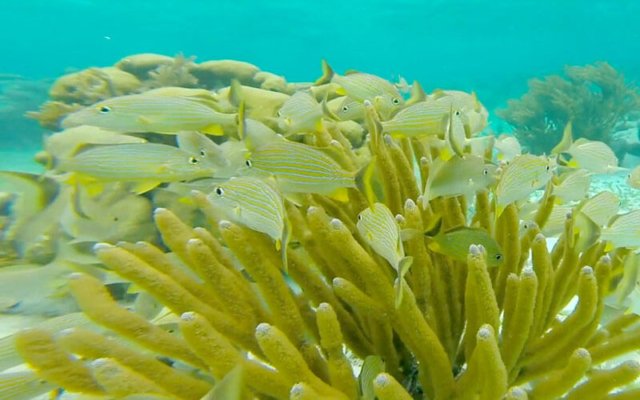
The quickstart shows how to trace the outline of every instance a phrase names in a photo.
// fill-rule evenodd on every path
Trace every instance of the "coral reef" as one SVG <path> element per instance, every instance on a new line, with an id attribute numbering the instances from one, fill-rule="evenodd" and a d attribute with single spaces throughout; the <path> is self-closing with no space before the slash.
<path id="1" fill-rule="evenodd" d="M 567 66 L 564 71 L 565 76 L 553 75 L 540 79 L 532 79 L 529 83 L 529 91 L 519 99 L 509 100 L 506 109 L 498 110 L 496 114 L 513 126 L 515 135 L 531 151 L 538 154 L 550 151 L 562 136 L 563 129 L 567 122 L 572 121 L 574 132 L 579 137 L 610 143 L 617 124 L 622 123 L 629 114 L 640 110 L 640 102 L 637 89 L 625 81 L 623 76 L 611 66 L 603 61 L 592 65 L 582 66 Z"/>
<path id="2" fill-rule="evenodd" d="M 23 329 L 10 338 L 14 349 L 45 384 L 41 394 L 52 388 L 109 398 L 198 399 L 436 399 L 631 399 L 639 396 L 640 363 L 631 358 L 640 346 L 640 316 L 612 306 L 611 296 L 626 301 L 638 270 L 638 234 L 621 245 L 612 224 L 638 215 L 587 200 L 564 202 L 557 195 L 559 174 L 553 158 L 508 153 L 511 161 L 496 168 L 493 143 L 469 129 L 469 113 L 485 111 L 474 96 L 457 91 L 441 115 L 429 108 L 422 116 L 437 119 L 444 128 L 428 135 L 386 135 L 377 106 L 405 107 L 392 84 L 357 72 L 339 77 L 363 94 L 359 127 L 362 140 L 349 141 L 347 129 L 310 95 L 302 119 L 314 115 L 313 123 L 284 139 L 276 120 L 283 103 L 259 109 L 277 93 L 245 85 L 233 95 L 235 81 L 210 96 L 235 114 L 236 132 L 210 140 L 203 135 L 144 134 L 145 141 L 171 143 L 162 147 L 184 152 L 187 166 L 210 167 L 212 178 L 181 182 L 166 180 L 171 164 L 146 178 L 146 193 L 127 183 L 131 171 L 102 183 L 101 192 L 93 193 L 86 181 L 66 179 L 44 204 L 32 204 L 29 226 L 49 224 L 56 240 L 51 259 L 73 264 L 67 288 L 78 306 L 83 323 L 54 323 Z M 234 179 L 216 174 L 234 164 L 233 177 L 266 167 L 277 156 L 276 168 L 265 179 L 284 208 L 279 237 L 251 228 L 240 218 L 228 220 L 248 204 L 259 217 L 271 221 L 258 200 L 261 193 L 236 198 L 226 214 L 210 198 L 233 190 Z M 130 143 L 136 137 L 120 134 L 121 143 L 91 141 L 85 155 L 97 146 L 128 150 L 119 163 L 140 168 L 151 143 Z M 389 208 L 396 232 L 359 230 L 363 210 L 377 206 Z M 120 62 L 141 78 L 155 79 L 173 65 L 165 58 L 144 56 L 138 63 Z M 285 91 L 284 81 L 235 61 L 240 79 L 256 79 Z M 341 95 L 334 83 L 299 87 L 312 93 L 323 85 L 321 100 Z M 78 139 L 61 140 L 49 151 L 74 155 Z M 356 79 L 386 83 L 373 97 L 364 91 Z M 394 266 L 376 246 L 389 245 L 402 261 Z M 224 73 L 202 85 L 223 85 L 231 71 L 223 67 Z M 89 244 L 91 252 L 69 252 L 70 245 Z M 419 92 L 409 103 L 438 100 Z M 460 98 L 473 100 L 469 109 L 454 108 Z M 300 160 L 282 149 L 294 149 L 307 158 Z M 63 175 L 54 164 L 47 174 L 59 178 Z M 32 240 L 36 235 L 29 229 L 21 235 Z M 295 98 L 279 92 L 276 101 Z M 4 222 L 12 229 L 12 214 Z M 290 113 L 288 123 L 301 115 Z M 200 85 L 205 79 L 193 71 Z M 528 198 L 539 187 L 538 197 Z"/>

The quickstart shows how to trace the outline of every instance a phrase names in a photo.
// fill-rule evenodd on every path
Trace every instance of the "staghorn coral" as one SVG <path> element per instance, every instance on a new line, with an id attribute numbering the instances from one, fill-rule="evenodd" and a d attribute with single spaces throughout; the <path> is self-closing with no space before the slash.
<path id="1" fill-rule="evenodd" d="M 352 359 L 380 355 L 387 368 L 372 381 L 378 399 L 499 399 L 503 398 L 572 399 L 634 398 L 639 389 L 609 395 L 612 390 L 627 385 L 640 375 L 640 364 L 631 360 L 612 366 L 603 363 L 637 349 L 640 342 L 640 316 L 623 314 L 604 322 L 604 301 L 630 252 L 620 249 L 606 254 L 604 242 L 597 241 L 584 251 L 577 249 L 574 218 L 568 214 L 561 237 L 550 251 L 541 230 L 555 201 L 549 192 L 540 203 L 535 221 L 520 235 L 517 205 L 510 203 L 498 218 L 491 211 L 488 192 L 478 192 L 473 223 L 492 233 L 505 251 L 501 266 L 489 270 L 482 246 L 471 246 L 466 263 L 431 251 L 421 234 L 406 241 L 407 253 L 415 257 L 399 307 L 395 307 L 392 271 L 354 232 L 357 212 L 367 205 L 362 193 L 352 189 L 350 203 L 341 203 L 323 196 L 313 195 L 306 206 L 286 205 L 298 245 L 288 248 L 289 276 L 280 271 L 280 256 L 267 236 L 217 218 L 203 195 L 193 198 L 209 221 L 208 228 L 192 228 L 166 209 L 157 209 L 153 217 L 164 242 L 177 259 L 148 243 L 97 244 L 95 251 L 102 263 L 156 298 L 179 318 L 179 336 L 171 334 L 117 303 L 98 279 L 85 274 L 74 274 L 69 287 L 86 316 L 117 334 L 118 341 L 77 328 L 56 333 L 40 329 L 25 330 L 17 335 L 17 349 L 42 378 L 67 390 L 121 397 L 140 393 L 168 398 L 198 399 L 239 365 L 248 378 L 238 398 L 355 399 L 360 396 Z M 406 153 L 394 142 L 373 139 L 370 150 L 379 162 L 378 175 L 383 199 L 392 211 L 402 215 L 403 227 L 421 231 L 439 214 L 447 227 L 466 225 L 466 199 L 459 197 L 433 199 L 424 210 L 410 199 L 419 193 Z M 169 367 L 152 355 L 188 365 L 189 369 Z M 578 303 L 568 311 L 563 311 L 574 296 Z M 375 138 L 375 125 L 368 125 Z"/>
<path id="2" fill-rule="evenodd" d="M 564 71 L 566 76 L 553 75 L 540 79 L 532 79 L 529 83 L 529 91 L 519 99 L 509 100 L 506 109 L 498 110 L 496 114 L 513 126 L 515 135 L 530 151 L 539 154 L 544 152 L 548 153 L 561 138 L 564 127 L 568 121 L 572 121 L 574 132 L 580 137 L 610 143 L 612 135 L 617 124 L 624 121 L 627 116 L 640 108 L 640 101 L 636 88 L 625 82 L 624 77 L 610 65 L 603 61 L 592 65 L 582 66 L 567 66 Z"/>

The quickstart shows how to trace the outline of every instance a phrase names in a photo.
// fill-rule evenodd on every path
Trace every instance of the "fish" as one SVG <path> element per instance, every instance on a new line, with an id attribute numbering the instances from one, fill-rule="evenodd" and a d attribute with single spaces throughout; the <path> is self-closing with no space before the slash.
<path id="1" fill-rule="evenodd" d="M 381 373 L 385 372 L 385 363 L 381 357 L 377 355 L 368 355 L 363 362 L 362 368 L 358 377 L 358 382 L 362 395 L 361 400 L 376 400 L 373 384 L 374 379 Z"/>
<path id="2" fill-rule="evenodd" d="M 491 235 L 485 229 L 462 226 L 443 232 L 439 232 L 433 236 L 427 235 L 428 248 L 433 251 L 447 256 L 457 261 L 466 262 L 470 245 L 483 245 L 487 257 L 487 263 L 488 267 L 497 267 L 503 262 L 503 254 L 499 245 Z"/>
<path id="3" fill-rule="evenodd" d="M 479 101 L 475 92 L 469 93 L 457 90 L 436 90 L 429 97 L 440 103 L 449 105 L 454 109 L 459 111 L 465 118 L 470 130 L 470 134 L 476 134 L 482 131 L 488 125 L 488 111 Z"/>
<path id="4" fill-rule="evenodd" d="M 635 189 L 640 189 L 640 166 L 638 166 L 631 170 L 630 172 L 627 176 L 627 182 L 629 186 Z"/>
<path id="5" fill-rule="evenodd" d="M 494 147 L 497 151 L 497 155 L 496 157 L 498 161 L 511 162 L 514 158 L 522 153 L 522 149 L 520 144 L 516 137 L 509 135 L 504 134 L 499 136 L 495 142 Z"/>
<path id="6" fill-rule="evenodd" d="M 46 265 L 27 264 L 4 267 L 0 270 L 0 296 L 6 308 L 0 309 L 0 313 L 47 316 L 55 316 L 77 311 L 77 306 L 66 288 L 67 276 L 74 271 L 74 266 L 69 263 L 55 261 Z"/>
<path id="7" fill-rule="evenodd" d="M 613 193 L 609 191 L 602 191 L 594 196 L 584 200 L 575 209 L 588 217 L 598 226 L 603 226 L 607 225 L 611 218 L 618 213 L 620 202 L 619 198 Z"/>
<path id="8" fill-rule="evenodd" d="M 152 189 L 161 183 L 168 182 L 185 181 L 212 176 L 215 171 L 211 168 L 203 165 L 198 158 L 176 147 L 154 143 L 148 143 L 136 144 L 125 144 L 103 145 L 90 147 L 69 158 L 59 160 L 56 166 L 57 171 L 72 173 L 67 179 L 67 183 L 84 185 L 90 188 L 90 194 L 97 194 L 102 191 L 104 183 L 120 181 L 135 183 L 133 191 L 139 194 Z"/>
<path id="9" fill-rule="evenodd" d="M 344 170 L 335 160 L 317 148 L 281 138 L 270 142 L 252 151 L 247 159 L 244 174 L 253 174 L 261 176 L 274 176 L 278 186 L 283 193 L 314 193 L 330 195 L 345 202 L 348 198 L 345 188 L 356 188 L 356 173 Z"/>
<path id="10" fill-rule="evenodd" d="M 386 121 L 382 121 L 383 132 L 390 134 L 393 138 L 404 137 L 415 137 L 436 136 L 443 139 L 449 124 L 449 117 L 451 113 L 451 105 L 444 103 L 440 103 L 433 101 L 424 101 L 416 103 L 401 110 L 390 119 Z"/>
<path id="11" fill-rule="evenodd" d="M 60 223 L 63 231 L 72 238 L 71 243 L 130 241 L 128 242 L 147 241 L 154 241 L 156 233 L 152 218 L 152 204 L 147 198 L 128 193 L 124 185 L 116 184 L 111 186 L 100 195 L 92 197 L 84 190 L 79 191 L 78 206 L 82 212 L 82 216 L 77 212 L 76 207 L 67 207 L 60 217 Z"/>
<path id="12" fill-rule="evenodd" d="M 284 198 L 273 185 L 260 178 L 248 176 L 230 178 L 227 182 L 217 185 L 207 197 L 210 203 L 232 221 L 238 223 L 258 232 L 265 233 L 275 241 L 276 250 L 281 251 L 283 269 L 287 272 L 287 248 L 291 232 L 291 227 L 284 208 Z"/>
<path id="13" fill-rule="evenodd" d="M 447 145 L 440 155 L 444 159 L 450 159 L 454 154 L 460 157 L 464 156 L 466 144 L 467 144 L 467 137 L 465 125 L 462 119 L 461 111 L 455 110 L 451 106 L 448 118 L 448 124 L 445 133 L 445 140 Z"/>
<path id="14" fill-rule="evenodd" d="M 555 167 L 553 160 L 543 156 L 536 156 L 529 154 L 524 154 L 515 157 L 504 169 L 495 188 L 496 202 L 497 209 L 496 218 L 500 215 L 502 211 L 508 204 L 522 200 L 526 198 L 535 191 L 543 187 L 553 176 Z"/>
<path id="15" fill-rule="evenodd" d="M 578 168 L 583 168 L 593 173 L 604 174 L 616 172 L 621 169 L 618 166 L 618 159 L 613 150 L 606 144 L 600 141 L 593 141 L 581 138 L 573 143 L 566 152 L 572 157 L 568 164 L 569 167 Z"/>
<path id="16" fill-rule="evenodd" d="M 29 400 L 35 398 L 39 398 L 46 393 L 54 390 L 56 386 L 47 382 L 39 377 L 32 371 L 26 370 L 27 371 L 4 372 L 0 373 L 0 400 Z M 53 395 L 47 398 L 54 398 Z"/>
<path id="17" fill-rule="evenodd" d="M 278 116 L 277 120 L 280 130 L 284 132 L 287 136 L 298 133 L 302 133 L 318 131 L 322 128 L 322 123 L 323 111 L 322 107 L 310 93 L 300 91 L 295 93 L 286 100 L 278 112 Z"/>
<path id="18" fill-rule="evenodd" d="M 464 157 L 455 156 L 446 161 L 440 158 L 436 158 L 431 165 L 429 175 L 425 186 L 423 199 L 426 201 L 439 197 L 447 197 L 463 195 L 471 197 L 477 192 L 493 185 L 496 181 L 496 166 L 485 162 L 480 156 L 467 155 Z"/>
<path id="19" fill-rule="evenodd" d="M 341 121 L 361 121 L 364 117 L 365 112 L 363 103 L 347 96 L 341 96 L 327 102 L 327 106 L 330 112 L 326 114 L 335 115 L 335 118 Z"/>
<path id="20" fill-rule="evenodd" d="M 68 128 L 83 125 L 89 125 L 124 133 L 147 132 L 166 134 L 174 134 L 181 131 L 193 130 L 214 135 L 220 135 L 224 134 L 223 126 L 237 126 L 237 114 L 220 113 L 209 106 L 207 102 L 200 101 L 194 97 L 179 97 L 159 95 L 135 94 L 115 97 L 102 101 L 70 114 L 62 122 L 63 128 Z"/>
<path id="21" fill-rule="evenodd" d="M 239 107 L 240 103 L 244 102 L 247 109 L 247 116 L 254 119 L 259 120 L 276 116 L 278 111 L 290 96 L 288 94 L 241 85 L 237 80 L 233 80 L 230 86 L 221 89 L 217 92 L 219 100 L 218 103 L 222 111 L 228 112 L 232 112 Z"/>
<path id="22" fill-rule="evenodd" d="M 203 164 L 212 166 L 213 167 L 224 167 L 228 165 L 224 152 L 221 147 L 221 146 L 214 142 L 205 135 L 196 131 L 185 131 L 177 133 L 176 140 L 178 148 L 198 158 Z"/>
<path id="23" fill-rule="evenodd" d="M 386 260 L 396 272 L 397 276 L 394 286 L 396 294 L 395 299 L 396 308 L 398 308 L 402 301 L 402 294 L 404 282 L 404 277 L 408 271 L 413 261 L 413 257 L 405 255 L 404 249 L 402 243 L 401 230 L 394 216 L 385 204 L 381 203 L 375 203 L 370 207 L 365 209 L 357 215 L 357 220 L 356 227 L 360 235 L 363 239 L 375 252 Z"/>
<path id="24" fill-rule="evenodd" d="M 331 76 L 331 82 L 336 84 L 341 88 L 336 92 L 341 95 L 346 95 L 355 100 L 362 103 L 366 100 L 371 101 L 375 108 L 380 114 L 382 119 L 388 119 L 396 112 L 401 109 L 404 103 L 404 99 L 396 87 L 388 81 L 375 75 L 359 72 L 350 72 L 344 75 L 335 74 L 329 65 L 325 62 L 323 62 L 324 75 Z"/>
<path id="25" fill-rule="evenodd" d="M 609 242 L 604 251 L 609 251 L 615 248 L 622 248 L 637 249 L 640 245 L 640 210 L 635 210 L 624 214 L 618 215 L 613 218 L 608 225 L 602 229 L 600 239 Z"/>
<path id="26" fill-rule="evenodd" d="M 575 170 L 571 170 L 564 173 L 555 179 L 553 193 L 558 199 L 559 201 L 564 202 L 578 201 L 584 199 L 589 189 L 591 181 L 591 173 L 585 169 L 579 169 Z"/>

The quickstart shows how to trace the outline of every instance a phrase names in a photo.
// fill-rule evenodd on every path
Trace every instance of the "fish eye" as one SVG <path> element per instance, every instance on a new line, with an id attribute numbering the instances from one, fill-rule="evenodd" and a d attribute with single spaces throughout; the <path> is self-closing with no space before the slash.
<path id="1" fill-rule="evenodd" d="M 217 195 L 222 196 L 224 194 L 224 190 L 220 187 L 216 187 L 214 190 Z"/>
<path id="2" fill-rule="evenodd" d="M 495 257 L 495 259 L 499 261 L 500 260 L 502 259 L 502 255 L 500 254 L 496 254 Z"/>
<path id="3" fill-rule="evenodd" d="M 189 156 L 189 163 L 193 165 L 198 164 L 199 162 L 199 160 L 195 157 L 191 156 L 190 158 Z"/>
<path id="4" fill-rule="evenodd" d="M 252 167 L 252 163 L 251 160 L 247 160 L 246 159 L 245 164 L 247 167 Z"/>
<path id="5" fill-rule="evenodd" d="M 103 114 L 107 114 L 107 113 L 111 112 L 111 108 L 108 106 L 100 106 L 99 108 L 98 106 L 98 111 Z"/>
<path id="6" fill-rule="evenodd" d="M 550 167 L 548 164 L 546 167 L 546 171 L 550 171 Z"/>
<path id="7" fill-rule="evenodd" d="M 395 105 L 399 105 L 400 103 L 400 99 L 398 98 L 394 98 L 393 97 L 392 102 Z"/>
<path id="8" fill-rule="evenodd" d="M 483 175 L 485 175 L 485 176 L 489 174 L 489 170 L 486 168 L 484 168 L 483 171 Z"/>
<path id="9" fill-rule="evenodd" d="M 362 215 L 359 214 L 357 217 L 358 221 L 361 221 L 362 219 Z"/>
<path id="10" fill-rule="evenodd" d="M 200 156 L 205 157 L 206 155 L 206 151 L 205 153 L 204 149 L 200 149 L 200 153 L 199 151 Z"/>
<path id="11" fill-rule="evenodd" d="M 459 116 L 461 114 L 459 110 L 456 110 L 455 113 L 456 116 Z"/>
<path id="12" fill-rule="evenodd" d="M 346 106 L 342 106 L 342 112 L 347 112 L 349 109 L 349 107 L 345 105 Z"/>

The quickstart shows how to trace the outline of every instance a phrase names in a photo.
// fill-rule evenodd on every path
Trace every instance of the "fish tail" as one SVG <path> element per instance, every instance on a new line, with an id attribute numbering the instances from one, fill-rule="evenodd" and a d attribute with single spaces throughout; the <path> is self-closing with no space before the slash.
<path id="1" fill-rule="evenodd" d="M 375 169 L 375 155 L 367 165 L 363 166 L 355 175 L 355 183 L 356 187 L 360 192 L 365 194 L 368 204 L 371 208 L 375 202 L 376 198 L 375 192 L 373 188 L 373 176 Z"/>
<path id="2" fill-rule="evenodd" d="M 237 134 L 239 140 L 243 140 L 246 135 L 246 108 L 245 100 L 241 100 L 239 104 L 236 118 L 237 124 Z"/>
<path id="3" fill-rule="evenodd" d="M 314 83 L 315 86 L 324 84 L 329 83 L 334 75 L 335 74 L 333 70 L 326 60 L 322 59 L 322 74 Z"/>

